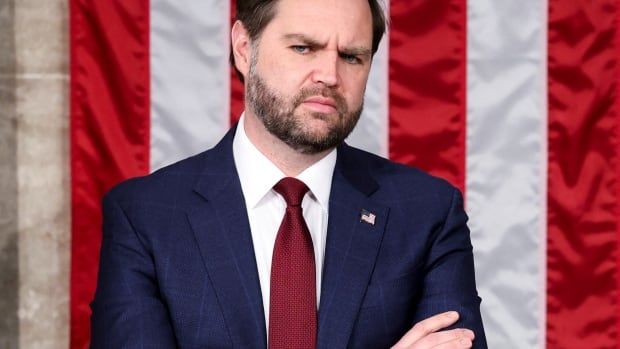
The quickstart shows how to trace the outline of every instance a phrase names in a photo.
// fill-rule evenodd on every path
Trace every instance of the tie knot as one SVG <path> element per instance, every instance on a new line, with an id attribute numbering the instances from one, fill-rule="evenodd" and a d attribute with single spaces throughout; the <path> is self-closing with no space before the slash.
<path id="1" fill-rule="evenodd" d="M 285 177 L 277 183 L 274 187 L 275 191 L 282 195 L 288 206 L 300 206 L 304 195 L 308 192 L 309 188 L 301 181 L 295 178 L 291 177 Z"/>

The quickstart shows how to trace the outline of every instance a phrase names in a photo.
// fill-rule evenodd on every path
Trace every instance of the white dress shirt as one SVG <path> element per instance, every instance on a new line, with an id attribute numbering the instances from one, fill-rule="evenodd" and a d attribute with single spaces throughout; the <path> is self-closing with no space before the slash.
<path id="1" fill-rule="evenodd" d="M 241 116 L 233 141 L 233 156 L 240 181 L 248 215 L 262 295 L 267 333 L 269 324 L 271 262 L 276 236 L 285 213 L 286 204 L 282 196 L 273 190 L 273 186 L 287 175 L 279 169 L 253 145 L 247 136 L 244 129 L 244 115 Z M 328 218 L 328 207 L 332 178 L 337 156 L 336 148 L 326 156 L 299 174 L 296 178 L 304 182 L 310 190 L 303 198 L 302 205 L 303 215 L 310 232 L 313 243 L 316 269 L 317 307 L 319 303 Z"/>

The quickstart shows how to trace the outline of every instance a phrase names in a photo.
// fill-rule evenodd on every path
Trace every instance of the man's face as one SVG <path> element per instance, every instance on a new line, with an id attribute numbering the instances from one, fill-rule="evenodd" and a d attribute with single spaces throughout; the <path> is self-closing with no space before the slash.
<path id="1" fill-rule="evenodd" d="M 276 6 L 276 14 L 270 23 L 265 27 L 258 40 L 252 43 L 252 54 L 250 66 L 246 79 L 246 95 L 248 106 L 263 123 L 268 131 L 299 152 L 313 154 L 332 148 L 342 142 L 354 127 L 362 111 L 363 97 L 371 63 L 372 31 L 372 18 L 367 0 L 280 0 Z"/>

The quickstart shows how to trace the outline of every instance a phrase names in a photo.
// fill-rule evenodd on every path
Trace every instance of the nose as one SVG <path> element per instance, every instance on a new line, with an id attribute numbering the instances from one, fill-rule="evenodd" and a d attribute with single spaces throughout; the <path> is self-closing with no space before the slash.
<path id="1" fill-rule="evenodd" d="M 315 64 L 313 71 L 312 78 L 314 83 L 318 83 L 323 84 L 328 87 L 333 87 L 337 86 L 339 82 L 338 65 L 338 56 L 337 52 L 326 51 L 316 59 Z"/>

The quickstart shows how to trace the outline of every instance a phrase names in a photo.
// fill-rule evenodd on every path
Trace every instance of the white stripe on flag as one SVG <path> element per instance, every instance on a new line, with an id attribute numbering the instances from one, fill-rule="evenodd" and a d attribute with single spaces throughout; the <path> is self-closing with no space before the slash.
<path id="1" fill-rule="evenodd" d="M 230 101 L 230 82 L 228 56 L 230 19 L 230 2 L 218 0 L 191 0 L 180 2 L 172 0 L 151 0 L 151 147 L 150 162 L 152 171 L 178 160 L 206 149 L 215 145 L 229 127 Z"/>
<path id="2" fill-rule="evenodd" d="M 483 301 L 483 317 L 490 348 L 543 348 L 545 340 L 544 322 L 545 316 L 546 194 L 546 129 L 547 121 L 546 96 L 546 0 L 510 1 L 473 0 L 468 2 L 468 57 L 467 190 L 466 204 L 472 219 L 470 225 L 475 252 L 478 287 Z"/>
<path id="3" fill-rule="evenodd" d="M 388 47 L 389 38 L 386 34 L 383 39 L 377 52 L 373 58 L 372 65 L 364 101 L 364 111 L 356 127 L 347 140 L 348 144 L 365 150 L 387 158 L 388 157 L 389 117 L 389 87 L 388 66 L 389 62 Z"/>

